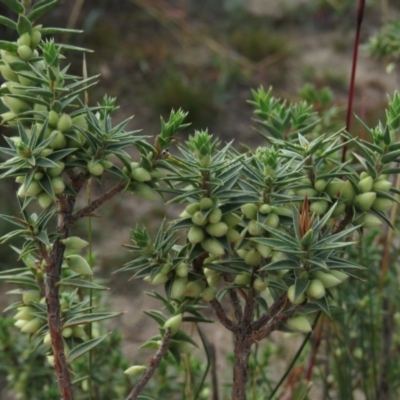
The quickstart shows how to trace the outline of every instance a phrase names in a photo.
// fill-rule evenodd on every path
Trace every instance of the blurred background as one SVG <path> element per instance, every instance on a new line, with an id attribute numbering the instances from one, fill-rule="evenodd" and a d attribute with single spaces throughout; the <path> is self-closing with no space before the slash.
<path id="1" fill-rule="evenodd" d="M 341 128 L 344 124 L 356 21 L 357 0 L 73 0 L 62 0 L 57 7 L 43 18 L 43 25 L 83 29 L 83 34 L 58 36 L 57 41 L 85 47 L 95 51 L 86 55 L 89 75 L 100 74 L 99 83 L 90 93 L 90 103 L 95 104 L 106 94 L 118 98 L 119 109 L 115 116 L 117 121 L 136 115 L 128 128 L 141 130 L 147 135 L 159 134 L 159 116 L 167 117 L 171 108 L 189 111 L 188 121 L 193 124 L 181 137 L 192 133 L 194 129 L 207 129 L 224 142 L 234 140 L 238 148 L 259 143 L 260 139 L 253 128 L 251 106 L 245 102 L 251 98 L 251 89 L 273 86 L 275 95 L 293 101 L 307 98 L 318 108 L 330 109 L 324 115 L 328 119 L 327 126 Z M 369 49 L 369 40 L 389 20 L 400 16 L 400 1 L 370 0 L 366 2 L 357 74 L 354 112 L 374 127 L 383 116 L 388 96 L 400 88 L 399 66 L 392 71 L 397 55 L 376 57 Z M 97 276 L 107 277 L 131 257 L 120 245 L 129 241 L 129 228 L 144 221 L 155 229 L 166 213 L 162 200 L 151 204 L 129 195 L 123 195 L 99 210 L 101 217 L 94 220 L 94 249 L 97 255 Z M 118 274 L 112 275 L 110 303 L 113 309 L 131 309 L 134 303 L 137 315 L 125 317 L 119 322 L 129 339 L 124 342 L 125 349 L 135 352 L 139 344 L 148 336 L 147 322 L 152 333 L 156 326 L 137 310 L 148 307 L 148 299 L 136 292 L 140 286 Z M 13 182 L 0 180 L 0 213 L 9 215 L 17 212 L 13 207 L 16 186 Z M 16 254 L 3 244 L 0 248 L 0 270 L 16 266 Z M 82 55 L 78 53 L 67 54 L 73 74 L 82 74 Z M 12 32 L 0 26 L 0 38 L 12 41 Z M 351 132 L 355 135 L 363 135 L 362 126 L 353 120 Z M 0 236 L 11 229 L 4 221 L 0 221 Z M 214 342 L 223 342 L 223 333 L 213 333 Z M 11 17 L 5 7 L 0 3 L 0 14 Z M 0 309 L 9 301 L 0 293 Z M 314 96 L 316 90 L 324 90 L 325 97 Z M 86 229 L 84 224 L 77 228 L 83 236 Z M 4 127 L 0 127 L 0 133 L 11 135 Z M 5 144 L 0 135 L 0 147 Z M 105 187 L 113 182 L 104 182 Z M 101 191 L 96 185 L 94 191 Z"/>

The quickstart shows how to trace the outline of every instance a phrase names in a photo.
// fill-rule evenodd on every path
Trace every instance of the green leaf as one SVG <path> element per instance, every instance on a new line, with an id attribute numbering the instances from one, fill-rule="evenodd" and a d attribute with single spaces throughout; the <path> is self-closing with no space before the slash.
<path id="1" fill-rule="evenodd" d="M 307 279 L 299 279 L 299 278 L 295 280 L 295 296 L 294 294 L 295 299 L 296 299 L 303 294 L 306 290 L 310 283 L 311 282 Z"/>
<path id="2" fill-rule="evenodd" d="M 22 14 L 26 11 L 25 10 L 22 4 L 17 0 L 1 0 L 3 3 L 7 5 L 10 9 L 16 13 L 21 14 Z"/>
<path id="3" fill-rule="evenodd" d="M 100 285 L 96 283 L 79 279 L 78 279 L 71 277 L 72 278 L 67 278 L 60 281 L 60 285 L 63 286 L 69 286 L 73 287 L 89 289 L 96 290 L 109 290 L 109 288 Z"/>
<path id="4" fill-rule="evenodd" d="M 17 44 L 6 41 L 0 40 L 0 49 L 5 50 L 11 53 L 16 53 L 18 48 Z"/>
<path id="5" fill-rule="evenodd" d="M 32 27 L 31 23 L 28 18 L 27 19 L 24 15 L 20 14 L 19 17 L 17 25 L 17 31 L 20 36 L 24 34 L 25 33 L 31 33 Z"/>
<path id="6" fill-rule="evenodd" d="M 93 339 L 83 343 L 77 346 L 70 351 L 67 357 L 68 362 L 71 362 L 91 350 L 99 344 L 109 336 L 110 335 L 106 334 L 98 338 Z"/>
<path id="7" fill-rule="evenodd" d="M 326 298 L 326 296 L 325 296 L 321 299 L 313 299 L 313 302 L 323 311 L 329 316 L 331 315 L 329 306 L 328 302 Z"/>
<path id="8" fill-rule="evenodd" d="M 59 0 L 51 0 L 46 2 L 42 5 L 37 7 L 33 7 L 31 11 L 28 15 L 27 18 L 28 16 L 29 21 L 33 22 L 41 16 L 46 13 L 46 12 L 57 4 Z"/>
<path id="9" fill-rule="evenodd" d="M 167 319 L 167 317 L 159 311 L 155 310 L 147 310 L 149 311 L 144 311 L 144 313 L 154 319 L 158 324 L 162 326 L 165 322 Z"/>
<path id="10" fill-rule="evenodd" d="M 123 314 L 123 312 L 108 312 L 106 313 L 94 313 L 82 315 L 77 316 L 73 317 L 66 321 L 63 327 L 74 326 L 82 324 L 92 323 L 98 321 L 109 319 L 119 316 Z"/>
<path id="11" fill-rule="evenodd" d="M 302 268 L 302 267 L 299 262 L 296 261 L 291 259 L 284 259 L 286 260 L 281 260 L 270 263 L 261 268 L 260 270 L 265 271 L 279 270 L 290 269 L 298 269 Z"/>
<path id="12" fill-rule="evenodd" d="M 0 15 L 0 24 L 1 24 L 11 29 L 16 30 L 17 24 L 13 21 L 10 19 Z"/>

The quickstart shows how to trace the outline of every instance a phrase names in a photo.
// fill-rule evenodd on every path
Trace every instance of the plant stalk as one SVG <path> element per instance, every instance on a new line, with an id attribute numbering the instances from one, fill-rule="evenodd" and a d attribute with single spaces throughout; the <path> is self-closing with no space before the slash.
<path id="1" fill-rule="evenodd" d="M 250 354 L 252 342 L 247 334 L 240 332 L 236 332 L 234 336 L 234 358 L 233 377 L 232 400 L 246 400 L 246 386 L 248 375 L 248 365 Z"/>

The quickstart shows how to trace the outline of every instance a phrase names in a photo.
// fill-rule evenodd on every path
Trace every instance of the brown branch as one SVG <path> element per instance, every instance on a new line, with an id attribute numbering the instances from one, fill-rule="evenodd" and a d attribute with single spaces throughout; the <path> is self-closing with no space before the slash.
<path id="1" fill-rule="evenodd" d="M 169 340 L 170 340 L 172 335 L 169 328 L 164 335 L 160 347 L 153 358 L 150 359 L 149 366 L 144 373 L 130 393 L 127 398 L 127 400 L 136 400 L 140 393 L 153 375 L 155 371 L 158 367 L 162 359 L 167 352 Z"/>
<path id="2" fill-rule="evenodd" d="M 46 299 L 48 324 L 54 358 L 54 366 L 58 381 L 61 398 L 63 400 L 73 400 L 74 397 L 66 359 L 64 351 L 64 344 L 61 332 L 59 290 L 59 283 L 60 279 L 65 247 L 61 242 L 62 239 L 68 237 L 69 232 L 68 228 L 75 202 L 75 196 L 58 196 L 57 201 L 58 218 L 57 225 L 57 232 L 61 235 L 55 241 L 50 256 L 46 256 L 46 277 L 45 281 L 46 285 Z"/>
<path id="3" fill-rule="evenodd" d="M 282 309 L 283 309 L 286 303 L 287 299 L 287 295 L 288 294 L 284 293 L 276 300 L 275 301 L 270 308 L 268 313 L 263 313 L 265 314 L 261 315 L 259 319 L 253 322 L 251 326 L 253 330 L 257 330 L 264 326 L 265 324 L 269 322 L 271 318 L 275 315 Z"/>
<path id="4" fill-rule="evenodd" d="M 241 307 L 240 301 L 238 297 L 237 293 L 235 289 L 230 289 L 232 290 L 229 290 L 230 299 L 233 307 L 237 324 L 240 324 L 242 320 L 243 316 L 242 305 Z"/>
<path id="5" fill-rule="evenodd" d="M 82 209 L 73 215 L 70 221 L 71 226 L 80 219 L 91 214 L 94 211 L 111 198 L 125 189 L 127 183 L 124 181 L 115 186 L 96 199 L 87 206 Z"/>
<path id="6" fill-rule="evenodd" d="M 241 324 L 244 331 L 252 331 L 252 327 L 251 324 L 253 320 L 255 307 L 254 306 L 254 299 L 255 291 L 253 287 L 251 286 L 249 291 L 248 292 L 245 306 L 244 308 L 243 323 Z"/>
<path id="7" fill-rule="evenodd" d="M 299 305 L 279 313 L 275 315 L 271 314 L 271 317 L 267 324 L 259 329 L 253 332 L 250 336 L 252 342 L 260 341 L 271 334 L 274 331 L 283 323 L 287 321 L 295 312 L 297 312 L 301 305 Z"/>
<path id="8" fill-rule="evenodd" d="M 233 332 L 236 330 L 236 326 L 234 324 L 228 317 L 222 307 L 220 303 L 217 299 L 215 299 L 209 302 L 209 303 L 218 319 L 225 328 Z"/>

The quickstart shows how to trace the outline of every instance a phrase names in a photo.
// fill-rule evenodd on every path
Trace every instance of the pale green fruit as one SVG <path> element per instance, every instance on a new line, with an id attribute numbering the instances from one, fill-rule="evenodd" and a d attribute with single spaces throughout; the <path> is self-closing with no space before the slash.
<path id="1" fill-rule="evenodd" d="M 170 329 L 172 334 L 173 335 L 177 333 L 180 329 L 182 324 L 183 318 L 183 314 L 179 314 L 170 318 L 164 323 L 163 327 L 165 330 Z"/>
<path id="2" fill-rule="evenodd" d="M 42 192 L 42 188 L 38 182 L 34 180 L 32 180 L 28 187 L 24 189 L 25 196 L 37 196 L 38 194 Z M 25 186 L 24 184 L 23 186 Z"/>
<path id="3" fill-rule="evenodd" d="M 124 374 L 132 376 L 137 376 L 141 375 L 146 371 L 147 367 L 143 365 L 135 365 L 130 367 L 124 371 Z"/>
<path id="4" fill-rule="evenodd" d="M 355 196 L 355 191 L 353 186 L 351 182 L 350 181 L 346 181 L 343 185 L 340 194 L 340 198 L 347 201 L 352 201 Z"/>
<path id="5" fill-rule="evenodd" d="M 190 243 L 195 244 L 199 243 L 203 241 L 205 237 L 205 233 L 203 229 L 202 228 L 198 226 L 193 226 L 195 227 L 191 227 L 188 232 L 188 236 L 187 236 Z"/>
<path id="6" fill-rule="evenodd" d="M 269 226 L 271 228 L 277 228 L 279 224 L 280 220 L 279 216 L 277 214 L 273 213 L 271 213 L 267 218 L 266 222 L 265 220 L 265 225 Z"/>
<path id="7" fill-rule="evenodd" d="M 370 192 L 372 190 L 373 184 L 373 179 L 371 176 L 367 176 L 359 181 L 358 186 L 362 193 Z"/>
<path id="8" fill-rule="evenodd" d="M 325 189 L 325 192 L 331 197 L 336 197 L 341 194 L 340 193 L 340 192 L 344 184 L 344 181 L 336 178 L 334 178 L 327 186 Z"/>
<path id="9" fill-rule="evenodd" d="M 264 215 L 269 214 L 272 210 L 271 206 L 268 204 L 264 204 L 260 206 L 259 211 L 260 213 Z"/>
<path id="10" fill-rule="evenodd" d="M 77 236 L 72 236 L 65 239 L 62 239 L 61 242 L 67 249 L 68 250 L 75 250 L 79 251 L 88 246 L 89 243 L 85 240 L 84 240 Z"/>
<path id="11" fill-rule="evenodd" d="M 20 330 L 24 333 L 34 334 L 35 333 L 40 329 L 44 322 L 44 321 L 39 318 L 35 318 L 31 320 L 26 322 L 22 327 Z"/>
<path id="12" fill-rule="evenodd" d="M 20 63 L 21 61 L 19 57 L 14 54 L 10 52 L 5 50 L 1 50 L 1 57 L 7 64 Z"/>
<path id="13" fill-rule="evenodd" d="M 212 275 L 207 277 L 207 282 L 210 287 L 216 287 L 221 277 L 221 275 L 217 273 L 217 274 Z"/>
<path id="14" fill-rule="evenodd" d="M 197 280 L 199 281 L 190 281 L 186 286 L 184 294 L 188 297 L 195 297 L 200 296 L 200 295 L 203 290 L 205 286 L 205 282 L 201 281 Z"/>
<path id="15" fill-rule="evenodd" d="M 360 180 L 365 178 L 369 176 L 367 172 L 366 171 L 362 171 L 360 174 Z"/>
<path id="16" fill-rule="evenodd" d="M 239 285 L 249 285 L 251 281 L 251 275 L 243 273 L 236 275 L 234 282 Z"/>
<path id="17" fill-rule="evenodd" d="M 173 267 L 172 263 L 168 262 L 167 262 L 161 267 L 160 272 L 166 275 L 167 274 L 171 271 Z"/>
<path id="18" fill-rule="evenodd" d="M 108 160 L 101 160 L 101 163 L 104 168 L 105 169 L 109 169 L 114 165 L 113 162 L 112 162 Z"/>
<path id="19" fill-rule="evenodd" d="M 22 306 L 17 308 L 18 312 L 14 315 L 13 319 L 17 320 L 21 320 L 28 321 L 34 319 L 32 318 L 36 318 L 31 314 L 35 311 L 35 309 L 29 306 Z"/>
<path id="20" fill-rule="evenodd" d="M 65 258 L 65 259 L 68 266 L 72 271 L 82 275 L 89 275 L 89 276 L 93 275 L 92 271 L 87 261 L 82 256 L 78 255 L 71 255 Z"/>
<path id="21" fill-rule="evenodd" d="M 201 293 L 201 295 L 204 300 L 209 302 L 215 299 L 217 291 L 216 290 L 214 287 L 206 287 Z"/>
<path id="22" fill-rule="evenodd" d="M 73 336 L 76 337 L 81 338 L 85 338 L 86 336 L 86 334 L 83 327 L 80 325 L 78 325 L 73 327 Z"/>
<path id="23" fill-rule="evenodd" d="M 240 257 L 244 259 L 245 259 L 246 256 L 248 252 L 249 251 L 243 248 L 240 249 L 239 250 L 238 248 L 237 253 L 239 256 Z"/>
<path id="24" fill-rule="evenodd" d="M 256 243 L 255 246 L 255 247 L 261 255 L 262 257 L 267 258 L 271 255 L 271 251 L 272 251 L 271 247 L 268 246 L 260 243 Z"/>
<path id="25" fill-rule="evenodd" d="M 144 183 L 135 183 L 134 188 L 136 194 L 141 197 L 147 200 L 152 201 L 156 200 L 158 197 L 156 191 L 153 189 L 148 185 Z"/>
<path id="26" fill-rule="evenodd" d="M 220 237 L 225 236 L 228 230 L 228 225 L 223 222 L 216 222 L 218 223 L 206 225 L 206 228 L 205 228 L 208 234 L 215 237 Z"/>
<path id="27" fill-rule="evenodd" d="M 238 231 L 233 228 L 228 228 L 226 235 L 227 238 L 230 243 L 233 243 L 240 239 L 241 236 L 240 235 L 239 231 Z"/>
<path id="28" fill-rule="evenodd" d="M 17 51 L 17 52 L 20 58 L 24 61 L 28 61 L 32 56 L 32 50 L 29 46 L 25 45 L 18 46 Z"/>
<path id="29" fill-rule="evenodd" d="M 375 215 L 371 213 L 366 213 L 361 216 L 354 221 L 354 224 L 358 225 L 362 225 L 365 228 L 371 228 L 378 227 L 382 225 L 382 221 Z"/>
<path id="30" fill-rule="evenodd" d="M 214 205 L 214 203 L 212 199 L 208 198 L 202 198 L 199 203 L 200 210 L 206 211 L 211 209 Z"/>
<path id="31" fill-rule="evenodd" d="M 186 286 L 188 281 L 187 277 L 176 277 L 173 282 L 171 288 L 171 294 L 170 292 L 171 297 L 177 299 L 181 298 L 184 294 Z"/>
<path id="32" fill-rule="evenodd" d="M 393 204 L 393 201 L 389 199 L 383 198 L 378 198 L 380 197 L 376 198 L 371 207 L 373 209 L 377 211 L 387 211 L 391 209 Z"/>
<path id="33" fill-rule="evenodd" d="M 8 81 L 19 82 L 18 75 L 8 66 L 10 65 L 0 65 L 0 72 L 3 78 Z"/>
<path id="34" fill-rule="evenodd" d="M 72 122 L 74 126 L 78 127 L 84 130 L 88 128 L 88 125 L 86 120 L 85 115 L 81 114 L 81 115 L 76 116 L 72 118 Z"/>
<path id="35" fill-rule="evenodd" d="M 62 330 L 62 335 L 64 338 L 68 338 L 72 336 L 73 332 L 73 329 L 71 327 L 67 327 L 63 329 Z"/>
<path id="36" fill-rule="evenodd" d="M 166 283 L 169 279 L 169 277 L 165 274 L 161 272 L 160 272 L 154 276 L 154 278 L 149 282 L 154 285 L 158 285 Z"/>
<path id="37" fill-rule="evenodd" d="M 24 45 L 29 46 L 31 45 L 31 37 L 29 33 L 30 32 L 26 32 L 20 36 L 17 41 L 17 45 L 20 46 Z"/>
<path id="38" fill-rule="evenodd" d="M 331 270 L 330 273 L 342 282 L 349 278 L 349 275 L 341 271 L 337 270 Z"/>
<path id="39" fill-rule="evenodd" d="M 48 208 L 48 207 L 54 203 L 53 198 L 45 192 L 41 192 L 37 197 L 37 201 L 40 207 L 44 209 Z"/>
<path id="40" fill-rule="evenodd" d="M 58 121 L 59 121 L 59 117 L 58 113 L 53 110 L 51 110 L 48 115 L 48 122 L 51 127 L 57 127 Z"/>
<path id="41" fill-rule="evenodd" d="M 152 178 L 149 171 L 148 172 L 145 168 L 139 167 L 137 168 L 132 170 L 131 176 L 132 178 L 133 179 L 138 182 L 148 182 L 152 180 Z"/>
<path id="42" fill-rule="evenodd" d="M 323 200 L 319 200 L 312 202 L 312 204 L 310 206 L 310 211 L 316 215 L 321 215 L 325 214 L 328 209 L 329 205 L 329 204 L 327 201 Z"/>
<path id="43" fill-rule="evenodd" d="M 34 179 L 38 181 L 39 180 L 43 179 L 44 175 L 44 173 L 42 172 L 36 172 L 34 175 Z"/>
<path id="44" fill-rule="evenodd" d="M 157 179 L 165 178 L 168 175 L 165 172 L 157 170 L 154 170 L 150 172 L 151 177 Z"/>
<path id="45" fill-rule="evenodd" d="M 327 181 L 323 179 L 317 179 L 314 184 L 314 187 L 317 192 L 323 192 L 327 185 Z"/>
<path id="46" fill-rule="evenodd" d="M 332 217 L 338 217 L 344 214 L 346 209 L 346 204 L 344 203 L 340 203 L 338 204 L 337 204 L 332 214 Z"/>
<path id="47" fill-rule="evenodd" d="M 210 268 L 205 267 L 203 270 L 204 275 L 207 277 L 212 276 L 218 273 L 214 270 Z M 204 263 L 206 263 L 205 261 Z"/>
<path id="48" fill-rule="evenodd" d="M 175 270 L 177 276 L 181 277 L 185 277 L 188 275 L 189 269 L 187 264 L 183 262 L 182 262 L 178 264 Z"/>
<path id="49" fill-rule="evenodd" d="M 295 193 L 299 196 L 303 196 L 312 197 L 316 196 L 318 193 L 316 190 L 311 187 L 307 188 L 295 189 Z"/>
<path id="50" fill-rule="evenodd" d="M 285 325 L 292 330 L 305 333 L 310 332 L 312 331 L 312 327 L 310 323 L 306 317 L 301 315 L 300 315 L 288 319 Z"/>
<path id="51" fill-rule="evenodd" d="M 322 282 L 318 279 L 312 279 L 309 285 L 306 290 L 306 293 L 309 297 L 319 299 L 325 296 L 325 288 Z"/>
<path id="52" fill-rule="evenodd" d="M 315 278 L 319 280 L 323 283 L 324 287 L 327 288 L 333 287 L 338 285 L 343 282 L 342 281 L 333 275 L 333 274 L 321 271 L 317 271 L 313 276 Z"/>
<path id="53" fill-rule="evenodd" d="M 57 165 L 57 167 L 50 168 L 50 167 L 46 169 L 46 171 L 47 175 L 53 178 L 59 176 L 63 171 L 65 167 L 65 164 L 61 161 L 55 161 Z"/>
<path id="54" fill-rule="evenodd" d="M 15 182 L 20 183 L 24 183 L 26 178 L 24 177 L 26 176 L 24 176 L 20 175 L 22 176 L 17 176 L 15 180 Z"/>
<path id="55" fill-rule="evenodd" d="M 260 236 L 264 234 L 265 232 L 265 231 L 256 220 L 250 220 L 247 227 L 248 227 L 248 232 L 253 236 Z"/>
<path id="56" fill-rule="evenodd" d="M 53 139 L 49 146 L 54 149 L 62 149 L 66 147 L 67 143 L 66 136 L 65 138 L 64 134 L 57 130 L 55 130 L 51 132 L 50 137 L 54 138 Z"/>
<path id="57" fill-rule="evenodd" d="M 193 215 L 195 212 L 200 210 L 200 207 L 199 203 L 191 203 L 193 204 L 189 204 L 185 209 L 185 210 L 189 215 Z"/>
<path id="58" fill-rule="evenodd" d="M 227 227 L 234 227 L 243 222 L 242 218 L 240 218 L 237 214 L 233 213 L 230 213 L 223 215 L 222 220 L 224 222 L 229 226 Z"/>
<path id="59" fill-rule="evenodd" d="M 36 86 L 36 82 L 34 80 L 27 77 L 19 74 L 18 77 L 19 82 L 24 86 Z M 36 78 L 36 74 L 34 72 L 30 71 L 23 71 L 24 75 L 31 76 L 32 78 Z"/>
<path id="60" fill-rule="evenodd" d="M 360 210 L 364 211 L 368 211 L 371 207 L 375 200 L 377 196 L 375 192 L 365 192 L 367 193 L 363 193 L 356 196 L 354 203 Z"/>
<path id="61" fill-rule="evenodd" d="M 45 148 L 45 150 L 44 148 L 40 154 L 40 156 L 45 158 L 52 154 L 54 151 L 53 149 L 49 148 Z"/>
<path id="62" fill-rule="evenodd" d="M 268 286 L 268 280 L 266 279 L 262 279 L 258 277 L 256 277 L 256 278 L 253 282 L 253 287 L 256 291 L 261 292 L 265 290 Z"/>
<path id="63" fill-rule="evenodd" d="M 24 291 L 22 295 L 22 299 L 24 304 L 26 304 L 30 302 L 37 302 L 40 300 L 39 295 L 36 291 L 30 290 L 28 291 Z"/>
<path id="64" fill-rule="evenodd" d="M 204 217 L 202 212 L 200 211 L 196 211 L 192 216 L 192 221 L 195 225 L 202 226 L 206 225 L 208 221 L 207 218 Z"/>
<path id="65" fill-rule="evenodd" d="M 271 207 L 271 211 L 279 216 L 293 217 L 291 208 L 273 206 Z"/>
<path id="66" fill-rule="evenodd" d="M 42 36 L 40 31 L 38 30 L 32 30 L 31 35 L 31 45 L 33 48 L 37 46 L 38 45 L 40 41 Z"/>
<path id="67" fill-rule="evenodd" d="M 217 240 L 212 238 L 209 238 L 204 240 L 200 243 L 205 251 L 212 255 L 218 256 L 222 256 L 225 254 L 225 250 L 221 243 Z"/>
<path id="68" fill-rule="evenodd" d="M 102 175 L 104 171 L 104 167 L 102 165 L 99 161 L 89 161 L 87 165 L 88 170 L 90 174 L 94 176 L 98 176 Z"/>
<path id="69" fill-rule="evenodd" d="M 383 179 L 382 180 L 378 180 L 375 182 L 374 183 L 372 189 L 374 191 L 380 191 L 385 192 L 389 191 L 392 186 L 392 184 L 390 181 Z"/>
<path id="70" fill-rule="evenodd" d="M 209 223 L 211 224 L 215 224 L 221 221 L 222 216 L 222 212 L 221 209 L 217 208 L 213 210 L 212 210 L 208 217 Z"/>
<path id="71" fill-rule="evenodd" d="M 73 123 L 72 119 L 69 115 L 64 113 L 58 118 L 57 125 L 57 130 L 63 133 L 70 131 L 73 125 Z"/>
<path id="72" fill-rule="evenodd" d="M 48 346 L 51 346 L 51 337 L 50 332 L 47 332 L 43 339 L 43 343 Z"/>
<path id="73" fill-rule="evenodd" d="M 258 206 L 256 204 L 252 203 L 247 203 L 243 205 L 242 204 L 241 209 L 242 213 L 248 218 L 253 220 L 257 219 Z"/>
<path id="74" fill-rule="evenodd" d="M 3 124 L 9 122 L 9 125 L 12 126 L 16 125 L 16 121 L 12 121 L 16 116 L 16 114 L 10 111 L 11 112 L 7 112 L 3 113 L 0 115 L 2 120 L 1 123 Z"/>
<path id="75" fill-rule="evenodd" d="M 201 167 L 205 168 L 209 167 L 211 160 L 211 155 L 209 154 L 206 155 L 201 157 L 199 157 L 199 163 Z"/>
<path id="76" fill-rule="evenodd" d="M 16 82 L 11 81 L 5 83 L 6 86 L 10 92 L 10 93 L 18 95 L 28 95 L 29 93 L 22 85 Z M 39 104 L 35 104 L 34 106 L 34 110 L 38 110 L 37 109 L 39 106 Z M 48 109 L 44 106 L 41 105 L 41 111 L 43 107 L 44 107 L 46 111 Z"/>
<path id="77" fill-rule="evenodd" d="M 9 108 L 13 113 L 18 114 L 27 111 L 31 110 L 31 106 L 26 102 L 22 100 L 8 96 L 3 96 L 1 99 L 5 106 Z"/>
<path id="78" fill-rule="evenodd" d="M 51 185 L 55 194 L 60 194 L 64 192 L 65 188 L 66 187 L 64 182 L 61 177 L 55 177 L 51 179 Z"/>
<path id="79" fill-rule="evenodd" d="M 249 250 L 246 255 L 244 259 L 245 263 L 250 266 L 257 266 L 260 264 L 261 260 L 261 255 L 256 248 L 252 248 L 254 249 Z"/>
<path id="80" fill-rule="evenodd" d="M 304 293 L 303 293 L 295 299 L 295 285 L 291 285 L 288 289 L 287 296 L 291 303 L 295 304 L 299 304 L 303 303 L 306 299 L 306 297 Z"/>
<path id="81" fill-rule="evenodd" d="M 14 324 L 14 326 L 18 328 L 19 329 L 20 329 L 29 321 L 23 320 L 17 320 Z"/>

